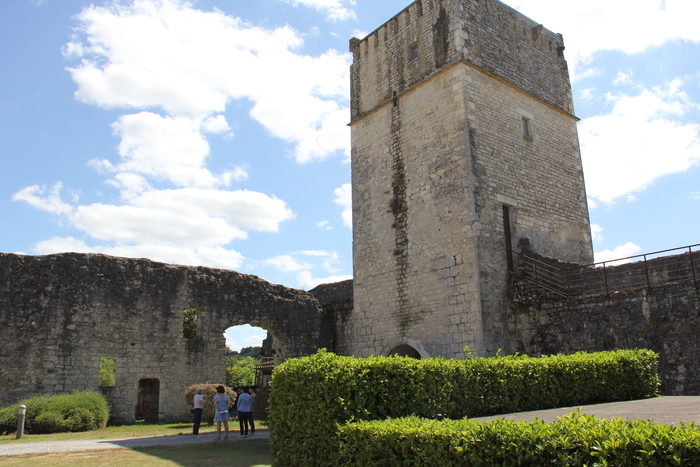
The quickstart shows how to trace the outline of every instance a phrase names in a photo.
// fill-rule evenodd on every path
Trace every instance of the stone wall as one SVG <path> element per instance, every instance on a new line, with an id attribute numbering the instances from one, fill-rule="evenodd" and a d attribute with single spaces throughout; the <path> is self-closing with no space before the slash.
<path id="1" fill-rule="evenodd" d="M 700 326 L 700 295 L 696 286 L 691 282 L 631 290 L 609 294 L 591 295 L 568 300 L 555 295 L 544 294 L 529 283 L 515 281 L 509 320 L 509 339 L 512 350 L 534 356 L 581 351 L 587 352 L 618 349 L 647 348 L 660 354 L 659 371 L 662 382 L 661 393 L 668 395 L 700 395 L 700 342 L 697 337 Z"/>
<path id="2" fill-rule="evenodd" d="M 324 329 L 328 329 L 331 335 L 330 345 L 327 350 L 340 354 L 345 354 L 351 345 L 347 340 L 350 335 L 347 331 L 352 324 L 351 320 L 353 307 L 353 279 L 343 281 L 334 283 L 322 284 L 309 291 L 310 294 L 314 296 L 321 306 L 324 314 Z"/>
<path id="3" fill-rule="evenodd" d="M 277 361 L 313 353 L 318 348 L 331 346 L 331 333 L 324 327 L 323 314 L 318 302 L 309 293 L 273 284 L 254 276 L 218 269 L 169 265 L 142 259 L 117 258 L 103 255 L 70 253 L 44 256 L 27 256 L 0 253 L 0 388 L 0 407 L 34 395 L 60 393 L 78 389 L 98 389 L 98 373 L 101 356 L 116 357 L 116 387 L 103 388 L 112 403 L 113 422 L 133 422 L 138 396 L 139 381 L 149 379 L 159 381 L 158 420 L 165 422 L 190 419 L 183 393 L 188 386 L 198 383 L 223 383 L 225 367 L 225 341 L 223 333 L 228 327 L 244 324 L 265 328 L 273 338 Z M 199 311 L 196 338 L 183 338 L 183 311 L 195 306 Z"/>

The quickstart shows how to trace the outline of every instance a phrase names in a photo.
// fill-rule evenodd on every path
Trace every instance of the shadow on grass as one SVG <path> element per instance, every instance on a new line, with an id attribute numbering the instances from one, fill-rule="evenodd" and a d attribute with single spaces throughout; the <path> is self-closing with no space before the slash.
<path id="1" fill-rule="evenodd" d="M 223 465 L 235 467 L 271 467 L 271 458 L 270 445 L 267 439 L 259 440 L 251 440 L 231 442 L 217 442 L 170 446 L 156 446 L 133 449 L 135 451 L 147 456 L 169 461 L 182 466 L 215 465 Z"/>
<path id="2" fill-rule="evenodd" d="M 31 454 L 3 457 L 0 463 L 5 467 L 62 466 L 69 465 L 73 467 L 90 467 L 98 465 L 104 467 L 120 467 L 136 465 L 140 467 L 203 466 L 215 466 L 224 465 L 232 467 L 271 467 L 271 454 L 268 439 L 223 442 L 208 442 L 192 444 L 163 445 L 144 447 L 53 453 Z"/>

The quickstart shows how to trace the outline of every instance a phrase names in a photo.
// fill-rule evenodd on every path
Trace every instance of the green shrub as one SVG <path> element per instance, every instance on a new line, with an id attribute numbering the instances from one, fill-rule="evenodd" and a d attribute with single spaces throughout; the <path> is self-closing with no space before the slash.
<path id="1" fill-rule="evenodd" d="M 545 465 L 588 466 L 645 466 L 700 465 L 700 426 L 671 426 L 644 421 L 604 420 L 578 412 L 570 414 L 551 424 L 538 420 L 530 422 L 518 422 L 503 420 L 480 422 L 465 419 L 438 421 L 414 417 L 347 424 L 338 428 L 339 448 L 330 455 L 333 465 L 372 467 L 379 466 L 439 465 L 447 467 L 456 466 L 528 466 L 537 467 Z"/>
<path id="2" fill-rule="evenodd" d="M 17 427 L 17 413 L 20 405 L 26 405 L 25 418 L 25 432 L 30 434 L 87 431 L 105 427 L 109 417 L 109 406 L 104 396 L 98 392 L 86 390 L 51 396 L 37 396 L 21 401 L 17 404 L 0 410 L 0 435 L 15 432 Z"/>
<path id="3" fill-rule="evenodd" d="M 419 360 L 403 357 L 372 357 L 368 358 L 342 357 L 323 351 L 309 357 L 287 360 L 275 369 L 271 386 L 268 422 L 271 432 L 272 453 L 277 464 L 288 466 L 310 466 L 333 464 L 331 457 L 338 452 L 337 426 L 363 420 L 382 420 L 413 415 L 430 419 L 471 417 L 585 404 L 654 397 L 658 387 L 657 354 L 646 350 L 623 350 L 611 352 L 532 358 L 523 355 L 462 360 L 449 360 L 440 358 Z"/>
<path id="4" fill-rule="evenodd" d="M 201 387 L 204 388 L 203 394 L 205 398 L 205 405 L 202 416 L 202 421 L 209 424 L 213 424 L 214 412 L 214 407 L 213 396 L 217 394 L 216 389 L 219 384 L 195 384 L 190 386 L 186 389 L 184 395 L 187 403 L 192 409 L 197 388 Z M 235 408 L 237 393 L 231 388 L 225 386 L 225 393 L 231 397 L 232 405 Z M 231 415 L 235 414 L 235 409 Z"/>
<path id="5" fill-rule="evenodd" d="M 68 428 L 68 424 L 64 417 L 60 412 L 50 410 L 42 412 L 32 420 L 31 424 L 26 424 L 27 430 L 33 433 L 49 433 L 66 432 L 70 431 Z M 31 430 L 29 427 L 31 425 Z"/>

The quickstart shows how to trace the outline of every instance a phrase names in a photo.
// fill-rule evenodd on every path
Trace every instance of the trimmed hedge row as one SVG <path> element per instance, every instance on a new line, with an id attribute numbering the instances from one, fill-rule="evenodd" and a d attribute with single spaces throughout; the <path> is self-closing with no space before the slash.
<path id="1" fill-rule="evenodd" d="M 102 394 L 94 391 L 87 390 L 51 396 L 36 396 L 21 401 L 17 404 L 4 408 L 0 410 L 0 434 L 14 433 L 17 429 L 18 417 L 18 410 L 20 405 L 26 405 L 25 420 L 25 432 L 33 434 L 89 431 L 105 427 L 110 415 L 108 402 Z"/>
<path id="2" fill-rule="evenodd" d="M 331 453 L 338 453 L 337 426 L 350 422 L 404 417 L 412 415 L 429 419 L 473 417 L 567 406 L 656 397 L 659 382 L 657 372 L 657 354 L 647 350 L 623 350 L 590 354 L 582 353 L 533 358 L 522 355 L 462 360 L 449 360 L 440 358 L 419 360 L 403 357 L 380 357 L 360 358 L 339 356 L 322 350 L 312 356 L 288 360 L 276 368 L 273 377 L 268 421 L 271 433 L 272 452 L 276 465 L 295 466 L 329 465 Z"/>
<path id="3" fill-rule="evenodd" d="M 491 422 L 479 422 L 467 419 L 438 421 L 413 417 L 409 418 L 354 423 L 340 426 L 338 435 L 339 449 L 332 453 L 331 465 L 367 467 L 438 465 L 447 467 L 467 466 L 471 467 L 488 466 L 539 467 L 545 465 L 590 466 L 639 466 L 700 465 L 700 427 L 695 425 L 671 426 L 644 421 L 604 420 L 594 416 L 571 413 L 550 424 L 537 420 L 530 422 L 516 422 L 502 419 Z"/>

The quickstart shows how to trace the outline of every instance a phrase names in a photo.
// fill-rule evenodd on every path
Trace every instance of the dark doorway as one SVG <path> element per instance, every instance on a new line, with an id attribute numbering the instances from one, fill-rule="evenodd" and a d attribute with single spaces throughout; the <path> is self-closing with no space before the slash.
<path id="1" fill-rule="evenodd" d="M 159 388 L 160 384 L 158 379 L 151 378 L 149 379 L 141 379 L 139 383 L 137 411 L 137 419 L 144 419 L 145 423 L 159 423 Z"/>
<path id="2" fill-rule="evenodd" d="M 417 359 L 421 359 L 420 353 L 414 348 L 407 344 L 400 344 L 392 349 L 389 353 L 389 356 L 395 355 L 409 357 Z"/>

